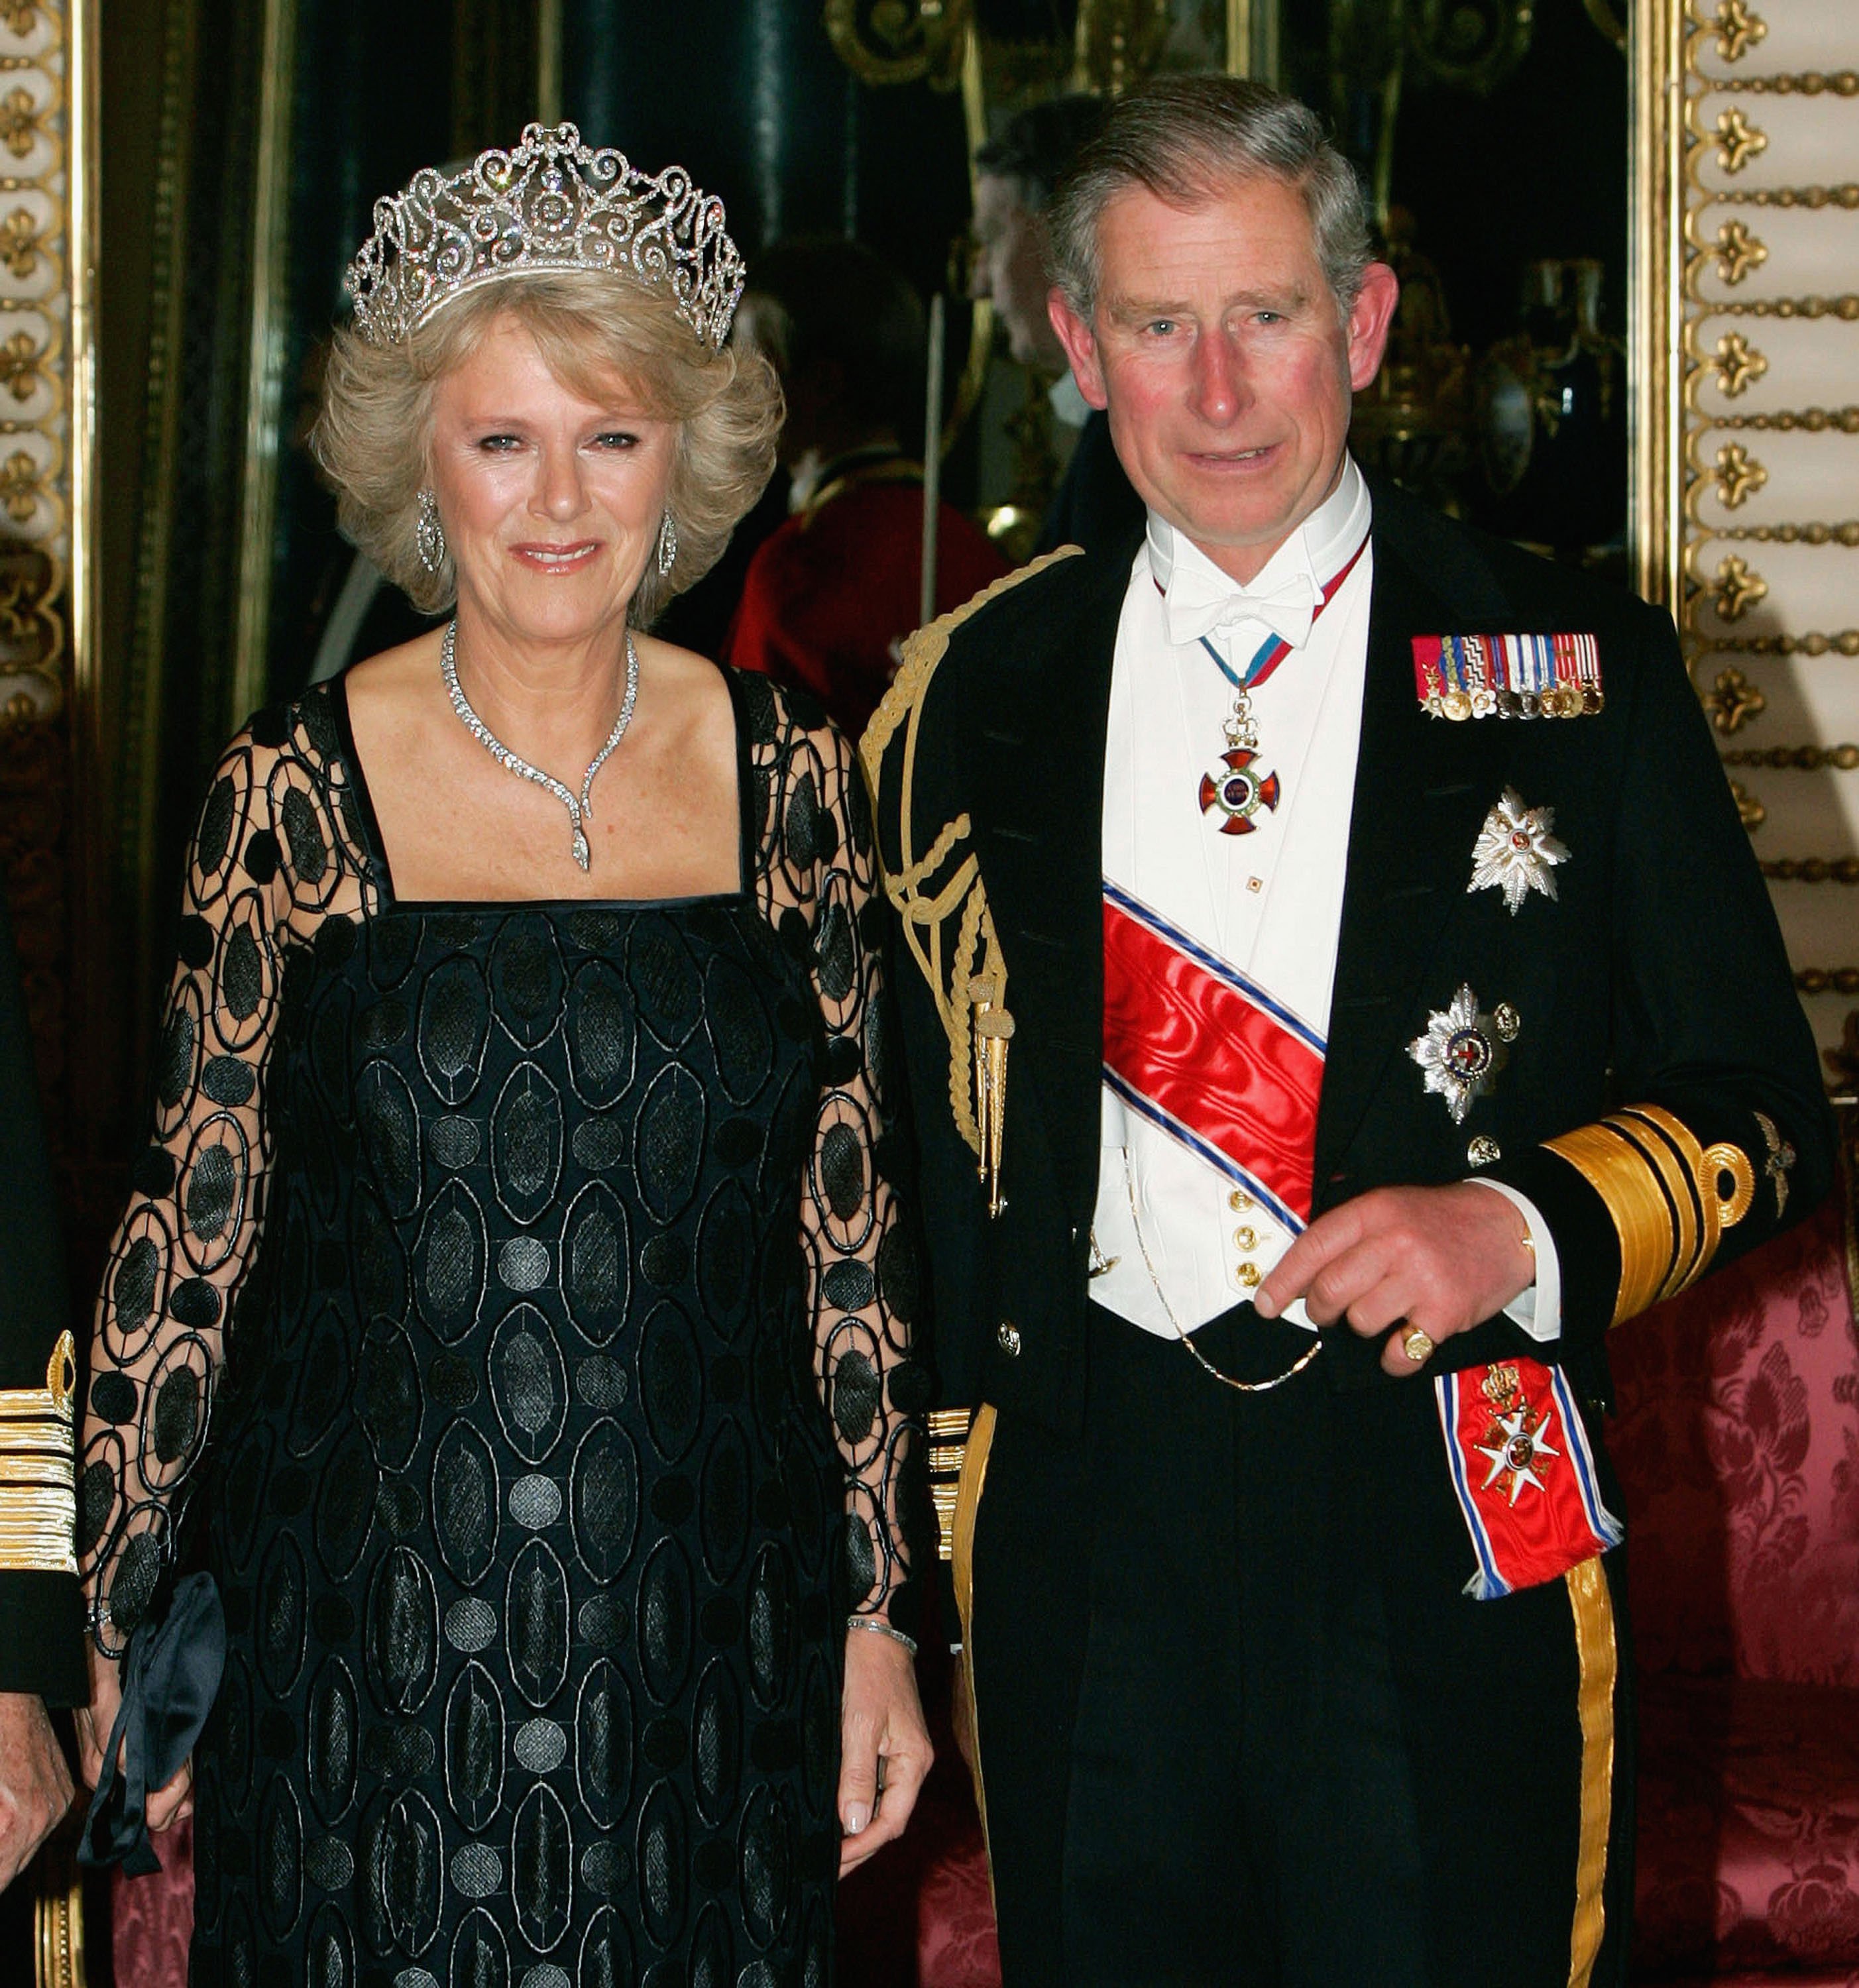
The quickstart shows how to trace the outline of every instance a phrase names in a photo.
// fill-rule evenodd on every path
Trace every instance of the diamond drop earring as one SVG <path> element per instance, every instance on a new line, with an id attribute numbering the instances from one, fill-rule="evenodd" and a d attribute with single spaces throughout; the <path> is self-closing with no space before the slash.
<path id="1" fill-rule="evenodd" d="M 447 549 L 436 498 L 431 490 L 425 489 L 418 493 L 418 517 L 416 526 L 416 549 L 421 564 L 429 573 L 437 573 L 442 566 Z"/>
<path id="2" fill-rule="evenodd" d="M 661 576 L 668 575 L 676 561 L 678 547 L 678 532 L 674 517 L 668 509 L 663 513 L 657 549 L 657 569 Z"/>

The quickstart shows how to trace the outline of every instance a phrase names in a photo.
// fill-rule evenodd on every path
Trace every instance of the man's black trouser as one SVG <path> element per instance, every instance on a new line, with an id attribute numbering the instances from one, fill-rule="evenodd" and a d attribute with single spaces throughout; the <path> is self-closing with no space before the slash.
<path id="1" fill-rule="evenodd" d="M 1273 1393 L 1242 1395 L 1216 1384 L 1181 1348 L 1092 1307 L 1087 1425 L 1080 1440 L 1002 1415 L 976 1478 L 968 1643 L 1006 1988 L 1491 1988 L 1624 1983 L 1631 1838 L 1630 1657 L 1617 1596 L 1621 1558 L 1494 1601 L 1473 1601 L 1460 1591 L 1472 1561 L 1453 1506 L 1430 1383 L 1337 1395 L 1317 1366 Z M 1246 1357 L 1246 1311 L 1203 1327 L 1196 1343 L 1229 1371 Z"/>

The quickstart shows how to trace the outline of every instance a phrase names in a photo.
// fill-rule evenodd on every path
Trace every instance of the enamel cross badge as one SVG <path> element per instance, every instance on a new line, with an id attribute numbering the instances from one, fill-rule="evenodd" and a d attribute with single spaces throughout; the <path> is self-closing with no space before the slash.
<path id="1" fill-rule="evenodd" d="M 1218 824 L 1220 833 L 1237 836 L 1252 833 L 1257 825 L 1252 818 L 1262 806 L 1269 810 L 1277 808 L 1282 791 L 1276 773 L 1260 775 L 1255 769 L 1256 752 L 1237 746 L 1222 755 L 1217 768 L 1202 776 L 1199 792 L 1199 804 L 1203 814 L 1217 812 L 1223 816 Z"/>
<path id="2" fill-rule="evenodd" d="M 1555 813 L 1552 807 L 1526 808 L 1516 789 L 1507 786 L 1482 826 L 1473 852 L 1473 871 L 1467 894 L 1491 888 L 1501 888 L 1506 908 L 1514 917 L 1533 890 L 1554 901 L 1558 895 L 1553 867 L 1569 860 L 1570 850 L 1551 833 Z"/>

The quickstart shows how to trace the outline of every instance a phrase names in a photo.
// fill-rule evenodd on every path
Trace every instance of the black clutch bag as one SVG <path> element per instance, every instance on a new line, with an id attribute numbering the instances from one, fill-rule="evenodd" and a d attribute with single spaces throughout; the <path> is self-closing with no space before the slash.
<path id="1" fill-rule="evenodd" d="M 121 1663 L 122 1701 L 105 1748 L 100 1777 L 85 1821 L 78 1854 L 79 1863 L 95 1868 L 120 1864 L 130 1877 L 152 1874 L 162 1868 L 149 1838 L 146 1821 L 147 1795 L 171 1781 L 190 1756 L 211 1709 L 224 1671 L 227 1640 L 222 1604 L 211 1575 L 201 1571 L 177 1582 L 168 1611 L 158 1626 L 145 1621 L 133 1632 Z"/>

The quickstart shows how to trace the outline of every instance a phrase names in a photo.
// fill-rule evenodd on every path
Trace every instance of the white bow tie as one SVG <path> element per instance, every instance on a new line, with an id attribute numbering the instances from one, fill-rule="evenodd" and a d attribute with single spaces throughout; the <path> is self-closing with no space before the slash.
<path id="1" fill-rule="evenodd" d="M 1295 648 L 1307 640 L 1313 618 L 1323 597 L 1308 570 L 1297 572 L 1266 592 L 1254 593 L 1184 563 L 1175 566 L 1164 594 L 1164 609 L 1171 642 L 1182 646 L 1249 621 L 1262 625 Z"/>

